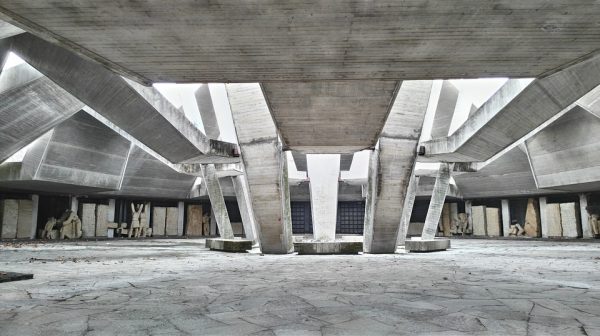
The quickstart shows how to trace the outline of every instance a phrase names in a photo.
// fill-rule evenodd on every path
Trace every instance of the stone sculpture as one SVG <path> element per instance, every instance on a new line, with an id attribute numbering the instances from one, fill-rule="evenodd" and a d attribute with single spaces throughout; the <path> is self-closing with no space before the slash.
<path id="1" fill-rule="evenodd" d="M 145 205 L 141 204 L 136 205 L 132 203 L 131 206 L 132 213 L 132 217 L 131 224 L 128 231 L 128 238 L 132 238 L 132 234 L 135 237 L 139 237 L 141 228 L 140 226 L 140 222 L 142 211 L 143 213 L 144 206 Z"/>
<path id="2" fill-rule="evenodd" d="M 589 217 L 589 223 L 591 227 L 592 233 L 595 237 L 596 236 L 600 235 L 600 223 L 598 219 L 599 216 L 596 214 L 591 214 Z"/>
<path id="3" fill-rule="evenodd" d="M 139 215 L 139 219 L 140 225 L 139 234 L 138 236 L 146 237 L 149 236 L 149 228 L 148 223 L 147 208 L 145 205 L 141 204 L 141 211 Z"/>
<path id="4" fill-rule="evenodd" d="M 56 237 L 53 232 L 57 221 L 55 217 L 50 217 L 46 223 L 42 232 L 42 239 L 55 239 Z"/>
<path id="5" fill-rule="evenodd" d="M 70 210 L 66 210 L 62 217 L 59 219 L 57 224 L 60 226 L 60 239 L 66 239 L 64 238 L 74 239 L 81 238 L 82 234 L 81 220 L 79 218 L 76 213 Z"/>
<path id="6" fill-rule="evenodd" d="M 452 228 L 452 233 L 456 235 L 460 235 L 471 234 L 472 232 L 468 222 L 468 217 L 466 213 L 459 213 L 457 216 L 456 220 L 452 222 L 453 227 Z"/>

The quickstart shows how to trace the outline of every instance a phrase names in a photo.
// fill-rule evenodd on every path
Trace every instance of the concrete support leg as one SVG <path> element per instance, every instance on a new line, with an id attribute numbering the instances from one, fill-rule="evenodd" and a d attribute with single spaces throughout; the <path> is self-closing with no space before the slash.
<path id="1" fill-rule="evenodd" d="M 369 167 L 368 189 L 366 203 L 364 231 L 364 253 L 395 253 L 402 217 L 403 206 L 416 159 L 416 150 L 429 100 L 432 85 L 432 81 L 404 81 L 401 86 L 379 138 L 378 148 L 372 152 Z"/>
<path id="2" fill-rule="evenodd" d="M 422 234 L 422 240 L 433 240 L 435 236 L 447 193 L 448 191 L 453 164 L 445 163 L 441 163 L 438 172 L 434 186 Z"/>
<path id="3" fill-rule="evenodd" d="M 282 150 L 276 127 L 259 84 L 227 84 L 227 90 L 234 123 L 243 161 L 254 213 L 257 224 L 261 249 L 262 253 L 289 253 L 293 251 L 293 246 L 287 162 L 286 155 Z"/>
<path id="4" fill-rule="evenodd" d="M 233 239 L 234 235 L 223 196 L 222 191 L 218 177 L 216 174 L 215 164 L 208 164 L 201 167 L 202 172 L 203 182 L 206 183 L 207 190 L 211 204 L 213 215 L 216 221 L 219 231 L 220 237 L 224 239 Z M 183 218 L 182 220 L 182 226 L 183 224 Z"/>
<path id="5" fill-rule="evenodd" d="M 30 239 L 35 239 L 36 237 L 37 224 L 38 220 L 39 199 L 39 195 L 32 195 L 32 217 L 31 226 Z"/>
<path id="6" fill-rule="evenodd" d="M 214 212 L 213 214 L 212 212 L 210 219 L 209 235 L 212 236 L 216 236 L 217 234 L 217 225 Z"/>
<path id="7" fill-rule="evenodd" d="M 587 194 L 581 193 L 583 194 L 579 194 L 580 218 L 581 216 L 582 238 L 592 238 L 594 237 L 593 233 L 589 219 L 589 214 L 587 210 L 587 205 L 588 201 Z"/>
<path id="8" fill-rule="evenodd" d="M 335 241 L 337 214 L 338 192 L 338 186 L 340 171 L 340 154 L 314 154 L 312 155 L 307 155 L 307 172 L 310 183 L 310 194 L 314 239 L 318 241 Z"/>
<path id="9" fill-rule="evenodd" d="M 115 199 L 109 199 L 108 205 L 107 216 L 107 221 L 109 222 L 113 222 L 115 221 L 116 201 Z M 147 207 L 146 210 L 149 215 L 150 212 L 149 207 Z M 148 218 L 150 217 L 148 216 L 147 216 Z"/>
<path id="10" fill-rule="evenodd" d="M 75 212 L 76 214 L 78 211 L 78 206 L 79 206 L 77 197 L 73 196 L 71 196 L 71 200 L 70 205 L 71 203 L 71 211 Z"/>
<path id="11" fill-rule="evenodd" d="M 184 228 L 185 209 L 185 205 L 184 202 L 180 201 L 179 203 L 178 201 L 178 214 L 177 231 L 177 235 L 179 236 L 183 236 Z"/>
<path id="12" fill-rule="evenodd" d="M 509 200 L 505 199 L 503 199 L 502 201 L 501 199 L 502 215 L 502 220 L 503 236 L 507 237 L 509 236 L 510 228 L 510 222 L 511 220 L 510 215 L 510 211 Z"/>
<path id="13" fill-rule="evenodd" d="M 232 177 L 232 180 L 236 196 L 237 203 L 239 208 L 242 219 L 242 222 L 245 234 L 245 238 L 254 242 L 258 242 L 258 237 L 256 233 L 256 225 L 254 215 L 252 208 L 246 180 L 244 175 L 240 175 L 238 176 Z"/>
<path id="14" fill-rule="evenodd" d="M 408 228 L 410 224 L 410 220 L 412 213 L 412 209 L 413 209 L 417 191 L 419 181 L 419 177 L 413 174 L 410 179 L 408 188 L 403 207 L 402 216 L 401 220 L 399 233 L 397 241 L 397 245 L 404 245 L 407 234 Z"/>
<path id="15" fill-rule="evenodd" d="M 545 197 L 540 197 L 539 199 L 540 215 L 541 225 L 542 237 L 544 238 L 548 238 L 548 229 L 547 208 L 547 198 Z"/>

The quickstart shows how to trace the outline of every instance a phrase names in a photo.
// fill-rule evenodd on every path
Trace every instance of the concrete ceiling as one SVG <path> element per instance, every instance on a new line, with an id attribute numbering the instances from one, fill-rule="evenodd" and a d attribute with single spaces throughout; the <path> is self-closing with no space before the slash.
<path id="1" fill-rule="evenodd" d="M 398 89 L 400 82 L 392 81 L 319 81 L 321 82 L 265 83 L 262 87 L 273 117 L 286 147 L 305 153 L 351 153 L 374 146 L 386 120 Z"/>
<path id="2" fill-rule="evenodd" d="M 514 77 L 536 77 L 566 65 L 597 50 L 600 33 L 600 7 L 595 0 L 541 0 L 519 1 L 494 0 L 476 1 L 462 0 L 448 1 L 408 0 L 365 1 L 361 0 L 335 1 L 298 0 L 284 1 L 146 1 L 102 0 L 83 2 L 67 0 L 44 1 L 22 0 L 3 0 L 0 5 L 0 18 L 45 38 L 77 51 L 141 82 L 256 82 L 279 81 L 467 78 L 499 76 Z"/>

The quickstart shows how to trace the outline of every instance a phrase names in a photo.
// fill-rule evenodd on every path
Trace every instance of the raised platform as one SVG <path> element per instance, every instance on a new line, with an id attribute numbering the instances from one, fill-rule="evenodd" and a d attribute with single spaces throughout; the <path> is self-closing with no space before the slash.
<path id="1" fill-rule="evenodd" d="M 295 242 L 294 247 L 295 251 L 300 255 L 330 254 L 357 254 L 363 251 L 363 242 L 337 241 L 339 242 Z"/>
<path id="2" fill-rule="evenodd" d="M 0 271 L 0 283 L 24 280 L 33 279 L 33 274 L 18 273 L 12 272 L 6 272 Z"/>
<path id="3" fill-rule="evenodd" d="M 205 240 L 205 246 L 213 250 L 228 252 L 246 252 L 252 249 L 253 242 L 251 240 L 243 239 L 229 239 L 213 238 L 209 238 Z"/>
<path id="4" fill-rule="evenodd" d="M 423 240 L 422 241 L 420 237 L 418 238 L 407 239 L 405 242 L 405 250 L 409 252 L 428 252 L 443 251 L 449 249 L 451 244 L 449 239 L 443 238 L 437 238 L 433 240 Z"/>

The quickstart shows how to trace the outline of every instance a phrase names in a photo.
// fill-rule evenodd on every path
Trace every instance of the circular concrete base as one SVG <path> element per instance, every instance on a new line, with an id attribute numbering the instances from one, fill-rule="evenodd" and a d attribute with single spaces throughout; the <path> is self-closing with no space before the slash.
<path id="1" fill-rule="evenodd" d="M 251 240 L 243 239 L 229 239 L 213 238 L 209 238 L 205 240 L 205 246 L 213 250 L 228 252 L 246 252 L 252 249 L 253 244 Z"/>
<path id="2" fill-rule="evenodd" d="M 414 238 L 405 241 L 405 250 L 409 252 L 427 252 L 442 251 L 447 250 L 450 246 L 450 240 L 445 238 L 437 238 L 433 240 L 422 240 L 419 238 Z"/>

